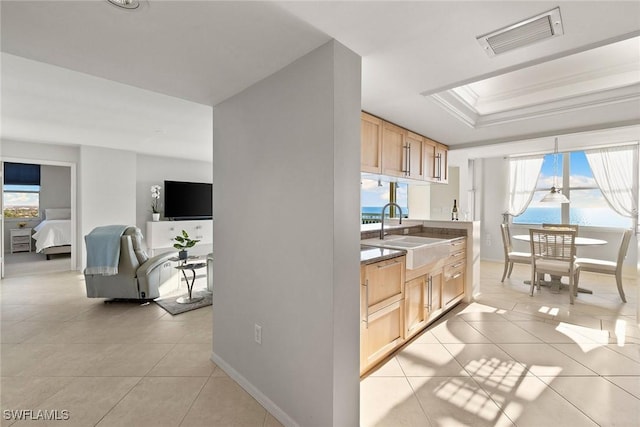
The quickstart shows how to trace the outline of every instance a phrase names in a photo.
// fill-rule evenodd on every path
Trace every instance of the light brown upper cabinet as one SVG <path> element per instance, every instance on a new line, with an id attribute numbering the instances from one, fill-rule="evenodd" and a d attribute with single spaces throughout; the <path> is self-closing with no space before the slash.
<path id="1" fill-rule="evenodd" d="M 442 144 L 437 143 L 435 153 L 436 153 L 435 172 L 435 178 L 436 182 L 447 183 L 448 181 L 448 159 L 447 161 L 448 154 L 448 150 L 446 146 Z"/>
<path id="2" fill-rule="evenodd" d="M 383 120 L 363 112 L 361 114 L 361 172 L 382 173 L 382 128 Z"/>
<path id="3" fill-rule="evenodd" d="M 407 167 L 406 172 L 406 177 L 420 180 L 424 180 L 425 176 L 425 170 L 424 166 L 425 162 L 424 155 L 424 137 L 409 131 L 407 131 L 406 138 L 406 150 L 407 156 L 406 163 Z"/>
<path id="4" fill-rule="evenodd" d="M 446 183 L 448 178 L 447 173 L 447 146 L 366 113 L 361 112 L 361 171 L 364 172 L 431 182 Z"/>
<path id="5" fill-rule="evenodd" d="M 400 127 L 387 122 L 383 122 L 382 145 L 382 173 L 389 176 L 406 177 L 407 163 L 406 139 L 407 131 Z"/>

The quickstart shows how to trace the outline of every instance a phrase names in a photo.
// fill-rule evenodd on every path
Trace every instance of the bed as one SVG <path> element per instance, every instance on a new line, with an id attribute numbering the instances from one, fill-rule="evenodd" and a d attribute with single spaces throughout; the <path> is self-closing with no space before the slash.
<path id="1" fill-rule="evenodd" d="M 45 219 L 33 229 L 35 232 L 32 237 L 36 242 L 36 252 L 45 254 L 48 261 L 53 254 L 60 254 L 71 253 L 71 230 L 70 209 L 45 209 Z"/>

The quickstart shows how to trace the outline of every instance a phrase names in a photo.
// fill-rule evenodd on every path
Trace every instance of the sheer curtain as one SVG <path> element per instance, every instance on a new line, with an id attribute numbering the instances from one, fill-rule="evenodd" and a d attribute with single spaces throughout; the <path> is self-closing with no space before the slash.
<path id="1" fill-rule="evenodd" d="M 621 215 L 633 219 L 635 228 L 637 228 L 638 222 L 638 145 L 633 145 L 588 150 L 584 152 L 597 184 L 611 208 Z"/>
<path id="2" fill-rule="evenodd" d="M 541 170 L 543 162 L 543 156 L 531 156 L 529 157 L 509 158 L 509 204 L 506 214 L 513 216 L 519 216 L 524 212 L 531 201 L 533 197 Z"/>

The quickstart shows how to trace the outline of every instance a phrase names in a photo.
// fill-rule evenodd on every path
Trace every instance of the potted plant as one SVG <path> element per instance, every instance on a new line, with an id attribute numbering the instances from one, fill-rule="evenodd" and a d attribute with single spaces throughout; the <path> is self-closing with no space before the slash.
<path id="1" fill-rule="evenodd" d="M 176 236 L 174 239 L 177 243 L 174 244 L 173 247 L 179 250 L 179 259 L 183 260 L 187 260 L 188 254 L 187 249 L 194 247 L 196 243 L 201 240 L 190 239 L 188 233 L 184 230 L 182 230 L 181 235 Z"/>
<path id="2" fill-rule="evenodd" d="M 162 187 L 159 185 L 151 185 L 151 194 L 152 202 L 151 200 L 152 221 L 159 221 L 160 213 L 160 201 L 159 203 L 160 195 L 160 191 Z"/>

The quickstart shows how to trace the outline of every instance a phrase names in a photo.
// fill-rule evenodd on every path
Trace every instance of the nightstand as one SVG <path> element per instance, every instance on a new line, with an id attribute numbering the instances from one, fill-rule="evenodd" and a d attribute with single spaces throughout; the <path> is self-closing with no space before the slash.
<path id="1" fill-rule="evenodd" d="M 20 252 L 31 252 L 32 228 L 20 228 L 18 229 L 11 229 L 10 233 L 11 253 Z"/>

